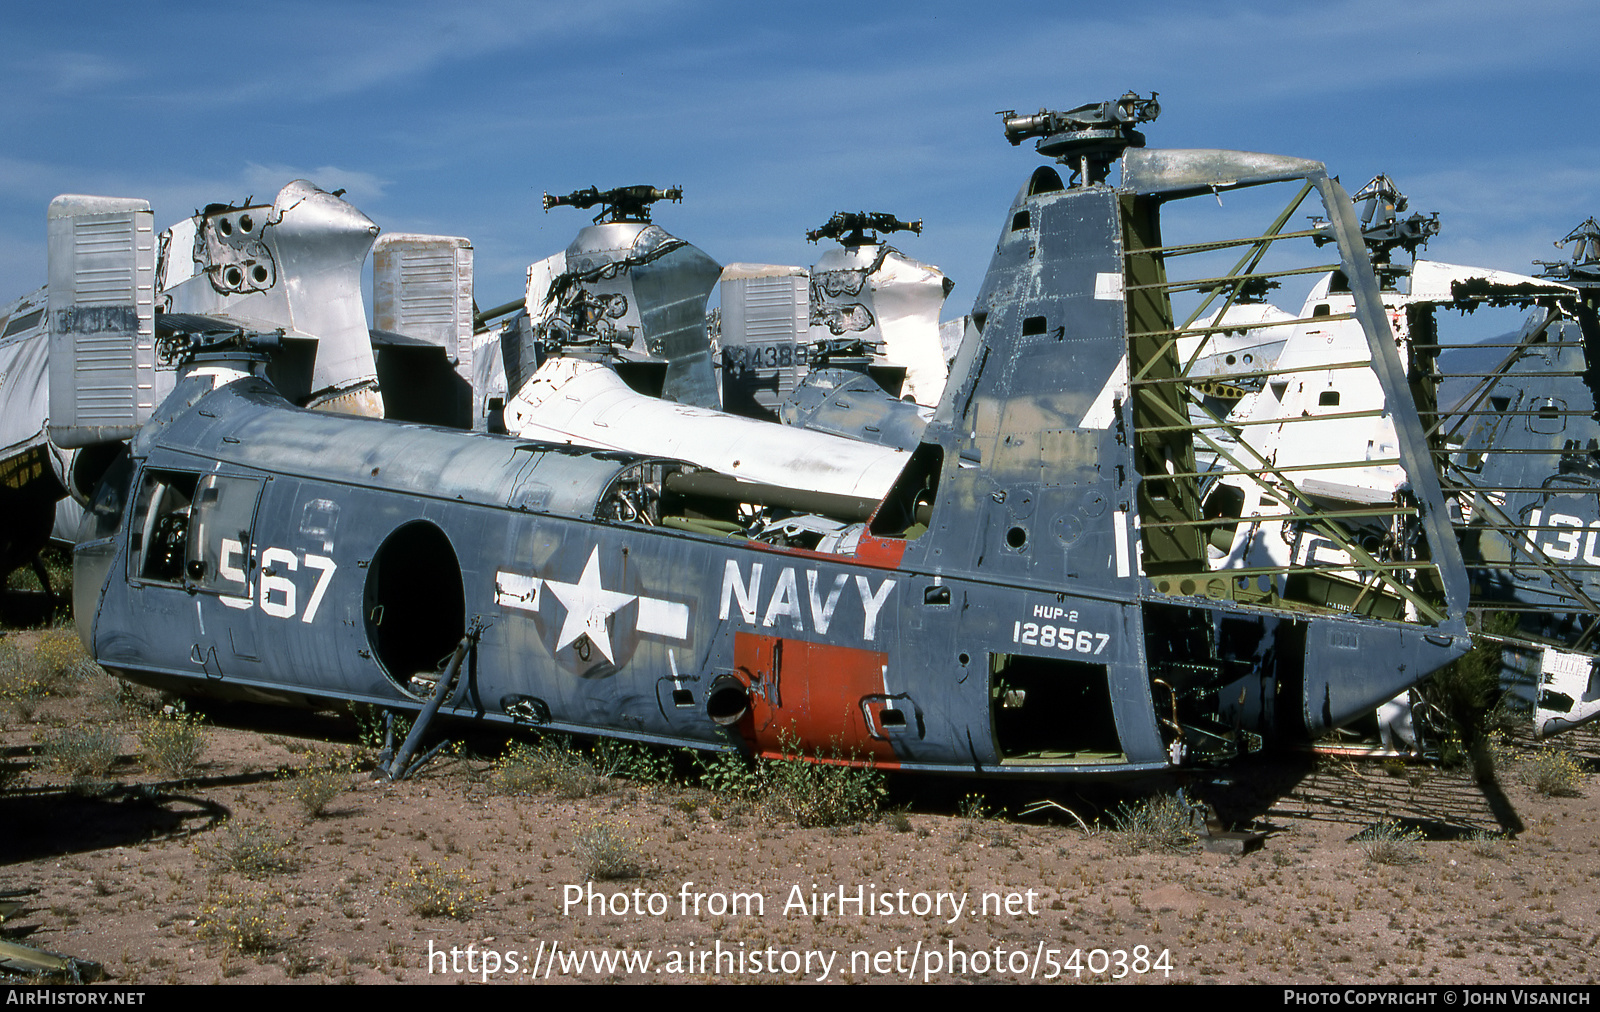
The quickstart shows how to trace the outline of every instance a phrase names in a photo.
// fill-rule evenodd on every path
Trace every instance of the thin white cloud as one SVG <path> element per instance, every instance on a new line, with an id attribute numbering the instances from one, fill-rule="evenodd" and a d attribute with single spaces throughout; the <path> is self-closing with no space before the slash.
<path id="1" fill-rule="evenodd" d="M 18 79 L 27 80 L 33 92 L 68 96 L 77 96 L 94 93 L 142 77 L 144 72 L 133 60 L 95 51 L 50 49 L 22 57 L 13 63 L 12 72 Z"/>
<path id="2" fill-rule="evenodd" d="M 163 225 L 212 200 L 265 199 L 296 175 L 346 195 L 384 227 L 469 235 L 480 248 L 480 271 L 519 281 L 522 264 L 563 246 L 583 220 L 537 210 L 540 191 L 637 182 L 686 186 L 686 204 L 659 215 L 665 225 L 717 257 L 808 262 L 818 251 L 799 237 L 834 210 L 857 207 L 929 219 L 925 236 L 905 241 L 910 254 L 948 267 L 969 297 L 980 281 L 1005 204 L 1039 156 L 1004 144 L 994 109 L 1064 107 L 1133 89 L 1161 91 L 1166 113 L 1146 130 L 1153 145 L 1242 147 L 1322 157 L 1351 184 L 1386 169 L 1427 209 L 1451 207 L 1444 241 L 1523 248 L 1544 230 L 1503 210 L 1507 181 L 1555 205 L 1582 185 L 1518 169 L 1465 167 L 1463 152 L 1501 145 L 1478 104 L 1548 94 L 1583 41 L 1596 36 L 1600 10 L 1566 0 L 1535 0 L 1514 15 L 1431 0 L 1412 5 L 1346 0 L 1316 5 L 1127 3 L 1113 10 L 1047 9 L 1011 16 L 963 5 L 885 3 L 847 15 L 798 9 L 769 15 L 745 4 L 632 0 L 580 7 L 500 1 L 449 9 L 418 3 L 275 6 L 269 35 L 256 15 L 222 10 L 160 28 L 161 57 L 130 63 L 110 47 L 73 43 L 102 62 L 35 88 L 1 67 L 12 92 L 0 121 L 27 126 L 0 161 L 0 228 L 40 231 L 44 201 L 64 189 L 151 197 Z M 1549 165 L 1552 144 L 1568 145 L 1576 165 L 1592 165 L 1587 139 L 1555 107 L 1530 101 L 1515 127 L 1523 167 Z M 100 75 L 113 83 L 64 97 Z M 1518 263 L 1480 257 L 1476 262 L 1518 270 Z"/>
<path id="3" fill-rule="evenodd" d="M 1553 245 L 1582 220 L 1600 211 L 1600 191 L 1592 169 L 1576 161 L 1537 164 L 1510 155 L 1477 161 L 1471 165 L 1415 173 L 1396 180 L 1411 197 L 1412 210 L 1441 213 L 1441 233 L 1431 242 L 1425 255 L 1450 262 L 1473 264 L 1526 273 L 1537 273 L 1532 260 L 1560 260 L 1565 255 Z"/>
<path id="4" fill-rule="evenodd" d="M 216 8 L 189 24 L 168 22 L 162 48 L 175 55 L 171 61 L 153 61 L 141 80 L 149 102 L 169 114 L 204 110 L 261 108 L 263 102 L 280 111 L 389 88 L 397 101 L 426 100 L 429 76 L 445 69 L 456 77 L 441 81 L 436 90 L 452 90 L 493 61 L 510 60 L 533 64 L 563 51 L 581 56 L 586 45 L 652 37 L 654 25 L 669 23 L 676 5 L 649 0 L 606 0 L 578 5 L 490 0 L 468 4 L 444 5 L 429 2 L 366 4 L 282 3 L 271 8 L 271 32 L 264 31 L 259 11 L 240 8 Z M 205 73 L 198 79 L 193 70 L 201 65 Z"/>
<path id="5" fill-rule="evenodd" d="M 342 188 L 346 200 L 359 207 L 364 203 L 374 203 L 382 197 L 389 181 L 371 173 L 329 165 L 309 169 L 280 164 L 265 165 L 248 161 L 242 174 L 246 187 L 259 203 L 267 202 L 287 183 L 296 179 L 305 179 L 330 192 Z"/>
<path id="6" fill-rule="evenodd" d="M 153 165 L 154 172 L 130 170 L 112 163 L 86 168 L 0 155 L 0 300 L 10 299 L 37 285 L 33 278 L 43 274 L 45 258 L 45 214 L 49 201 L 59 193 L 80 193 L 141 198 L 150 201 L 157 229 L 164 229 L 210 203 L 233 203 L 253 197 L 259 202 L 270 202 L 285 183 L 305 177 L 327 190 L 344 188 L 348 199 L 359 209 L 378 201 L 389 183 L 375 174 L 328 165 L 315 168 L 243 162 L 234 174 L 225 176 L 166 175 Z"/>

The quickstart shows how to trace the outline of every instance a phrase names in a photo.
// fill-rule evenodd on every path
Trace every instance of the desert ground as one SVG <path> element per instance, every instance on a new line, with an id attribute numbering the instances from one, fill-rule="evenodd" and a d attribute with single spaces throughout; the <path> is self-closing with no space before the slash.
<path id="1" fill-rule="evenodd" d="M 1494 809 L 1466 773 L 1424 765 L 1290 753 L 1265 756 L 1184 786 L 1232 828 L 1266 834 L 1248 853 L 1217 853 L 1195 842 L 1178 804 L 1120 793 L 846 774 L 829 777 L 721 763 L 707 769 L 673 754 L 478 735 L 451 746 L 406 781 L 373 779 L 375 723 L 344 716 L 236 706 L 177 714 L 152 692 L 126 687 L 86 661 L 69 627 L 6 632 L 0 643 L 0 936 L 95 964 L 111 983 L 803 982 L 1024 981 L 1159 983 L 1585 983 L 1600 975 L 1600 802 L 1591 773 L 1600 768 L 1600 738 L 1584 731 L 1549 744 L 1514 738 L 1498 751 L 1505 802 Z"/>

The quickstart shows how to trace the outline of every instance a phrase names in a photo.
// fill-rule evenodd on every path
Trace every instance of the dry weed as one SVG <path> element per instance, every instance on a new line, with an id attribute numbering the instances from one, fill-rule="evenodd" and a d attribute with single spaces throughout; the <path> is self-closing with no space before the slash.
<path id="1" fill-rule="evenodd" d="M 1394 820 L 1386 820 L 1368 827 L 1355 838 L 1369 863 L 1385 865 L 1401 865 L 1413 863 L 1422 860 L 1418 845 L 1423 837 L 1419 831 L 1407 829 Z"/>
<path id="2" fill-rule="evenodd" d="M 231 871 L 253 878 L 262 878 L 275 874 L 295 871 L 298 867 L 293 841 L 274 832 L 269 827 L 257 825 L 244 826 L 236 822 L 230 822 L 218 838 L 197 849 L 197 853 L 216 871 Z"/>
<path id="3" fill-rule="evenodd" d="M 521 795 L 549 792 L 563 798 L 581 798 L 603 791 L 607 787 L 592 764 L 580 753 L 564 742 L 547 739 L 534 746 L 518 743 L 511 746 L 502 758 L 495 763 L 490 774 L 491 786 L 496 792 L 511 795 Z"/>
<path id="4" fill-rule="evenodd" d="M 79 727 L 64 729 L 45 736 L 41 743 L 41 753 L 46 762 L 57 771 L 70 776 L 78 783 L 100 780 L 119 760 L 120 736 L 110 729 L 101 727 Z"/>
<path id="5" fill-rule="evenodd" d="M 185 777 L 196 769 L 205 746 L 205 734 L 199 717 L 179 711 L 155 715 L 145 720 L 139 732 L 141 758 L 149 768 L 173 777 Z"/>
<path id="6" fill-rule="evenodd" d="M 200 937 L 221 942 L 232 951 L 251 956 L 270 954 L 283 947 L 287 934 L 287 924 L 279 908 L 283 905 L 281 896 L 254 888 L 240 890 L 231 889 L 210 896 L 202 906 L 196 919 Z"/>
<path id="7" fill-rule="evenodd" d="M 620 824 L 597 820 L 573 824 L 573 850 L 587 878 L 602 881 L 639 877 L 644 872 L 644 861 L 639 841 L 624 821 Z"/>
<path id="8" fill-rule="evenodd" d="M 459 869 L 448 869 L 434 861 L 421 865 L 413 865 L 404 876 L 391 884 L 391 891 L 400 898 L 414 915 L 424 917 L 447 917 L 462 921 L 469 920 L 483 900 L 481 886 L 476 879 Z"/>
<path id="9" fill-rule="evenodd" d="M 1160 795 L 1118 805 L 1110 814 L 1113 826 L 1111 834 L 1118 848 L 1130 853 L 1183 851 L 1198 842 L 1199 837 L 1190 808 L 1174 795 Z"/>
<path id="10" fill-rule="evenodd" d="M 1548 797 L 1575 797 L 1580 795 L 1584 782 L 1583 765 L 1574 753 L 1565 748 L 1545 748 L 1534 753 L 1523 760 L 1521 773 L 1524 780 L 1535 792 Z"/>
<path id="11" fill-rule="evenodd" d="M 337 797 L 351 789 L 351 778 L 356 769 L 356 763 L 348 758 L 343 761 L 334 761 L 326 764 L 310 766 L 288 774 L 287 792 L 309 818 L 317 818 L 326 814 L 329 806 Z"/>

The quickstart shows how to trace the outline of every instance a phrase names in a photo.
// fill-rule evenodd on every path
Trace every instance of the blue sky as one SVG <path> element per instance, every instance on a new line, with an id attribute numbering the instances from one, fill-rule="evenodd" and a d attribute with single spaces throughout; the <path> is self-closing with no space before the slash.
<path id="1" fill-rule="evenodd" d="M 1412 210 L 1440 211 L 1444 231 L 1427 249 L 1432 258 L 1521 271 L 1558 253 L 1550 243 L 1600 208 L 1600 139 L 1593 97 L 1600 5 L 1578 0 L 1537 0 L 1511 5 L 1417 2 L 1236 3 L 771 5 L 733 2 L 437 3 L 136 4 L 5 5 L 0 24 L 0 301 L 44 283 L 44 207 L 58 192 L 150 198 L 160 229 L 207 203 L 268 200 L 293 177 L 338 189 L 386 230 L 467 235 L 478 250 L 477 302 L 485 307 L 520 297 L 524 266 L 564 247 L 588 215 L 539 209 L 541 193 L 639 183 L 683 186 L 685 203 L 659 209 L 655 220 L 718 260 L 810 264 L 821 250 L 802 237 L 838 209 L 883 210 L 926 221 L 924 236 L 894 240 L 908 255 L 940 265 L 957 283 L 946 317 L 970 307 L 1011 197 L 1041 158 L 1004 142 L 995 110 L 1061 109 L 1134 91 L 1159 91 L 1163 115 L 1145 129 L 1152 146 L 1242 148 L 1322 159 L 1353 191 L 1378 171 L 1388 172 L 1412 198 Z"/>

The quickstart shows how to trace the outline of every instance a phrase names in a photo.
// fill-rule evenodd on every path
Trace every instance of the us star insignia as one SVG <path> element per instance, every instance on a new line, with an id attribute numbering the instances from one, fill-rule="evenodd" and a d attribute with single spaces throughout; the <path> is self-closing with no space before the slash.
<path id="1" fill-rule="evenodd" d="M 687 643 L 690 637 L 690 608 L 688 603 L 638 594 L 628 594 L 604 589 L 599 570 L 599 545 L 595 545 L 579 579 L 572 583 L 504 569 L 495 573 L 495 602 L 505 608 L 536 615 L 552 607 L 545 603 L 546 596 L 554 596 L 565 610 L 554 651 L 558 651 L 586 638 L 608 663 L 617 664 L 619 649 L 626 654 L 630 634 L 627 629 L 613 629 L 615 614 L 635 601 L 633 633 Z M 587 659 L 587 647 L 580 647 L 580 653 Z M 619 643 L 613 640 L 613 632 L 623 640 Z"/>
<path id="2" fill-rule="evenodd" d="M 608 662 L 615 663 L 607 621 L 614 613 L 635 600 L 637 596 L 604 590 L 599 573 L 598 545 L 592 550 L 582 575 L 576 584 L 547 579 L 543 583 L 568 610 L 555 646 L 558 652 L 585 635 Z"/>

